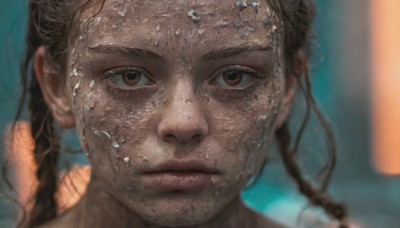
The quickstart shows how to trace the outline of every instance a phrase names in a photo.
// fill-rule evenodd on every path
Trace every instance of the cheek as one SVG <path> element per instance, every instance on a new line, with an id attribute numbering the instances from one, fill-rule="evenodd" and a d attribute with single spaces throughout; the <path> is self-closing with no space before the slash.
<path id="1" fill-rule="evenodd" d="M 257 89 L 254 97 L 239 104 L 221 109 L 221 104 L 216 104 L 211 110 L 221 110 L 212 115 L 218 118 L 213 119 L 213 126 L 214 131 L 212 136 L 215 140 L 223 145 L 225 153 L 217 155 L 215 155 L 224 166 L 230 177 L 238 180 L 242 179 L 246 179 L 257 173 L 266 159 L 267 153 L 272 141 L 275 127 L 275 121 L 277 113 L 279 101 L 281 98 L 280 93 L 275 92 L 274 87 L 278 86 L 279 79 L 274 79 Z"/>
<path id="2" fill-rule="evenodd" d="M 159 105 L 156 96 L 151 97 L 145 101 L 138 99 L 119 99 L 110 95 L 104 87 L 101 81 L 97 82 L 82 79 L 80 90 L 75 99 L 75 107 L 78 126 L 78 130 L 82 144 L 94 169 L 100 171 L 100 176 L 104 176 L 109 178 L 124 169 L 132 165 L 134 161 L 139 159 L 140 153 L 135 153 L 140 144 L 153 133 L 153 124 L 149 123 L 157 117 L 155 111 Z"/>

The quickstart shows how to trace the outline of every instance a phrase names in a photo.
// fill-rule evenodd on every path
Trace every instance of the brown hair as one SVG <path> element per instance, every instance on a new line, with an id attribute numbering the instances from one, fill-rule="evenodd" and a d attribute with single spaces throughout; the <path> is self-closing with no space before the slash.
<path id="1" fill-rule="evenodd" d="M 297 184 L 300 192 L 307 197 L 312 205 L 322 207 L 328 215 L 339 221 L 342 227 L 348 227 L 345 207 L 331 200 L 325 193 L 334 168 L 336 159 L 335 140 L 326 120 L 319 110 L 313 98 L 307 62 L 306 58 L 310 56 L 310 43 L 313 37 L 312 23 L 315 15 L 315 7 L 311 0 L 267 0 L 275 11 L 279 13 L 284 23 L 285 35 L 285 56 L 287 64 L 287 73 L 295 75 L 307 102 L 307 106 L 305 118 L 291 148 L 291 135 L 287 122 L 276 132 L 276 137 L 286 170 Z M 29 106 L 32 132 L 35 142 L 34 156 L 38 167 L 36 175 L 39 181 L 39 185 L 35 197 L 35 202 L 29 217 L 27 225 L 31 227 L 43 224 L 57 216 L 56 212 L 57 204 L 54 195 L 57 190 L 57 183 L 58 177 L 57 164 L 59 156 L 59 137 L 54 126 L 54 121 L 44 100 L 34 72 L 30 67 L 34 54 L 39 47 L 43 45 L 47 47 L 49 59 L 63 65 L 63 58 L 75 15 L 81 9 L 94 1 L 88 0 L 79 6 L 79 1 L 51 0 L 29 0 L 29 20 L 27 38 L 27 48 L 22 66 L 21 78 L 23 91 L 17 116 L 17 120 L 20 115 L 26 98 L 30 95 Z M 297 162 L 296 156 L 303 132 L 309 120 L 311 109 L 315 112 L 321 122 L 327 136 L 330 157 L 326 166 L 322 171 L 323 180 L 319 189 L 315 187 L 305 180 Z M 303 59 L 298 53 L 302 53 Z M 295 71 L 301 68 L 301 72 Z"/>

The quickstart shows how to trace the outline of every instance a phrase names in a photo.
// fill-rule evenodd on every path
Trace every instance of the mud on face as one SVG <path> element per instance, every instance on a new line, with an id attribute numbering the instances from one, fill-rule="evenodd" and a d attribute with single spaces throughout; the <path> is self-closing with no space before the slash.
<path id="1" fill-rule="evenodd" d="M 221 1 L 209 0 L 165 1 L 106 0 L 100 9 L 100 3 L 92 5 L 83 11 L 76 23 L 76 32 L 70 36 L 69 45 L 68 93 L 73 106 L 80 138 L 93 168 L 93 173 L 108 192 L 131 210 L 147 220 L 158 224 L 169 225 L 187 225 L 203 223 L 222 211 L 240 192 L 250 178 L 258 173 L 268 153 L 284 89 L 283 34 L 281 21 L 265 1 Z M 186 161 L 191 160 L 200 161 L 218 172 L 210 178 L 210 184 L 203 188 L 187 190 L 166 190 L 155 187 L 142 173 L 168 160 Z"/>

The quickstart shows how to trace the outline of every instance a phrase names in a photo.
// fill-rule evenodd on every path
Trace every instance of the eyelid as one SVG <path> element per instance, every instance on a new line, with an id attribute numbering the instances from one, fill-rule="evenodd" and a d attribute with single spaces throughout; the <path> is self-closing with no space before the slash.
<path id="1" fill-rule="evenodd" d="M 209 83 L 213 86 L 219 86 L 223 88 L 225 90 L 233 90 L 237 91 L 240 90 L 244 90 L 250 86 L 250 85 L 255 83 L 251 81 L 253 80 L 251 79 L 258 78 L 262 78 L 262 77 L 261 73 L 254 69 L 246 66 L 238 65 L 230 65 L 221 68 L 215 72 L 209 81 Z M 239 87 L 235 87 L 223 86 L 218 85 L 217 81 L 219 77 L 223 74 L 231 71 L 235 71 L 243 73 L 248 74 L 250 78 L 248 82 L 244 85 Z"/>
<path id="2" fill-rule="evenodd" d="M 102 79 L 104 79 L 112 77 L 117 75 L 131 70 L 135 70 L 146 75 L 149 79 L 153 80 L 150 75 L 147 71 L 141 68 L 137 67 L 117 67 L 119 68 L 114 68 L 110 70 L 107 71 L 99 76 Z"/>
<path id="3" fill-rule="evenodd" d="M 252 68 L 240 65 L 230 65 L 221 68 L 217 70 L 213 77 L 214 78 L 218 76 L 223 73 L 231 71 L 236 71 L 245 72 L 251 74 L 256 77 L 258 76 L 258 71 Z"/>
<path id="4" fill-rule="evenodd" d="M 230 66 L 226 66 L 219 69 L 215 72 L 209 81 L 210 82 L 214 81 L 214 80 L 222 74 L 231 71 L 235 71 L 244 72 L 249 74 L 253 77 L 259 78 L 263 78 L 262 77 L 258 71 L 252 68 L 244 66 L 238 65 L 228 65 Z M 210 83 L 213 84 L 215 83 Z"/>

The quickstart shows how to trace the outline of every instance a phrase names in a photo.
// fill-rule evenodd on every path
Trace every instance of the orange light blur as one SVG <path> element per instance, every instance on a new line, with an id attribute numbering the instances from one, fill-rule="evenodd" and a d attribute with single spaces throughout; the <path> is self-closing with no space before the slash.
<path id="1" fill-rule="evenodd" d="M 28 212 L 31 209 L 35 192 L 38 185 L 38 181 L 35 174 L 37 169 L 33 154 L 34 145 L 34 141 L 31 135 L 30 122 L 18 122 L 15 127 L 12 138 L 11 139 L 10 129 L 8 130 L 7 147 L 9 154 L 10 169 L 13 174 L 12 177 L 12 182 L 17 192 L 20 201 L 25 207 Z M 59 187 L 56 196 L 58 202 L 58 206 L 57 210 L 60 214 L 73 206 L 77 203 L 85 192 L 90 178 L 91 170 L 91 166 L 76 166 L 66 172 L 61 172 L 59 176 Z"/>
<path id="2" fill-rule="evenodd" d="M 375 168 L 381 173 L 389 175 L 400 175 L 400 0 L 371 0 L 371 27 L 372 49 L 372 119 L 373 155 Z"/>

